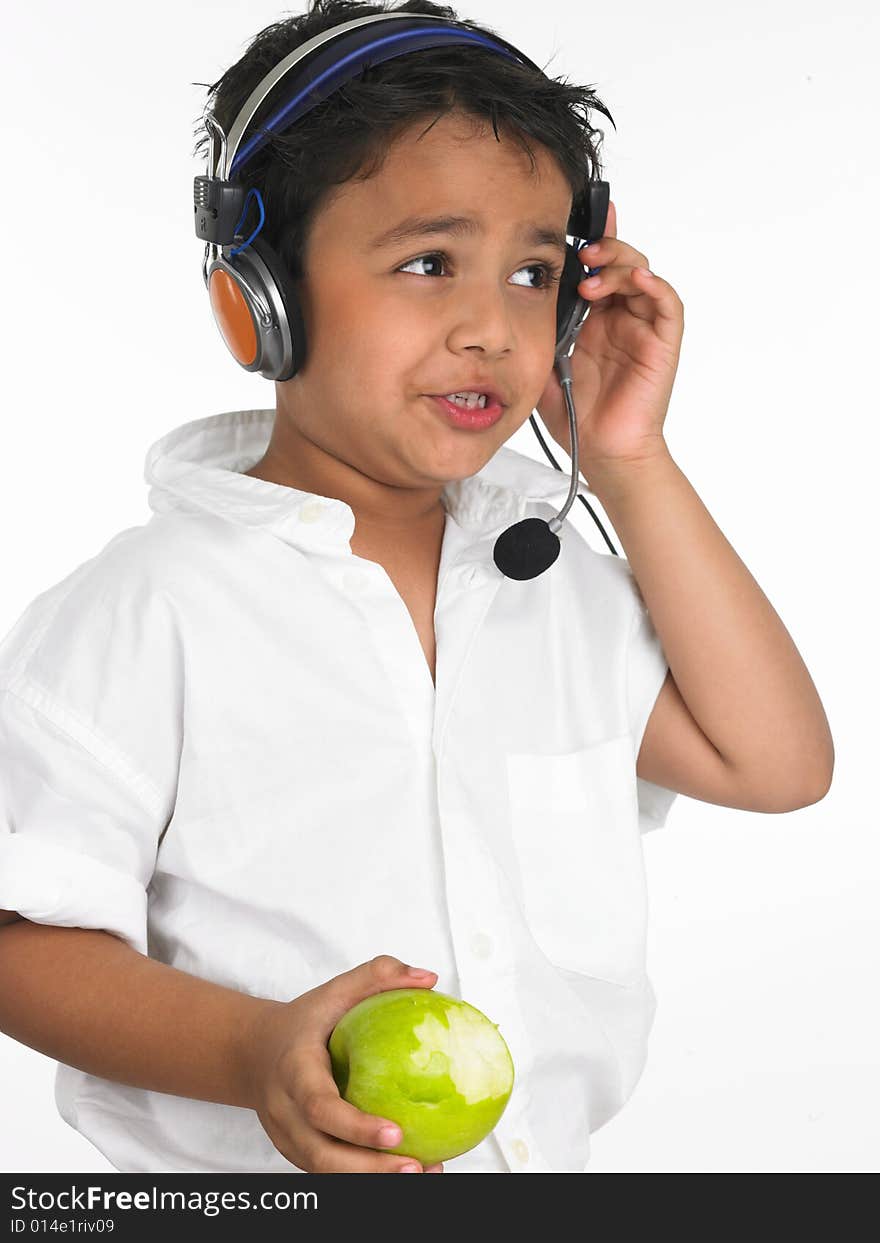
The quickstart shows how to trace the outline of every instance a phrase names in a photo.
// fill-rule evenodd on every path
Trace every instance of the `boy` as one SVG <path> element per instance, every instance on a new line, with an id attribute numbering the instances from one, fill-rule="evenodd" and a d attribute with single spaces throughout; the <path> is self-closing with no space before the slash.
<path id="1" fill-rule="evenodd" d="M 684 330 L 680 299 L 618 236 L 613 204 L 597 251 L 583 258 L 602 272 L 571 360 L 583 469 L 620 537 L 627 560 L 598 555 L 567 527 L 559 560 L 534 581 L 504 579 L 490 557 L 497 534 L 524 516 L 551 517 L 568 491 L 568 478 L 503 446 L 536 406 L 559 445 L 569 448 L 561 391 L 552 371 L 559 233 L 570 216 L 574 88 L 542 83 L 479 50 L 419 52 L 376 67 L 289 136 L 316 175 L 289 179 L 314 193 L 308 212 L 281 216 L 270 190 L 286 170 L 265 168 L 267 220 L 303 229 L 280 241 L 297 248 L 309 357 L 296 376 L 276 386 L 276 407 L 196 419 L 162 437 L 146 457 L 152 521 L 126 531 L 30 605 L 0 647 L 0 751 L 4 776 L 0 904 L 0 1028 L 57 1060 L 60 1112 L 122 1171 L 422 1171 L 398 1153 L 395 1120 L 364 1114 L 338 1097 L 325 1044 L 335 1022 L 365 995 L 417 985 L 464 997 L 499 1023 L 517 1066 L 514 1093 L 495 1133 L 447 1166 L 450 1171 L 582 1172 L 591 1133 L 623 1107 L 642 1070 L 655 999 L 644 969 L 645 895 L 640 833 L 662 826 L 676 793 L 754 811 L 786 811 L 820 800 L 830 785 L 834 750 L 821 702 L 787 631 L 670 456 L 662 431 Z M 379 8 L 331 1 L 259 35 L 217 97 L 229 112 L 272 64 L 317 31 Z M 436 398 L 474 388 L 498 393 L 502 416 L 489 427 L 459 427 Z M 359 125 L 384 136 L 369 176 L 350 158 Z M 402 235 L 412 217 L 469 217 L 464 228 Z M 518 139 L 538 134 L 531 165 Z M 522 228 L 538 225 L 546 240 L 524 240 Z M 421 2 L 404 11 L 455 15 Z"/>

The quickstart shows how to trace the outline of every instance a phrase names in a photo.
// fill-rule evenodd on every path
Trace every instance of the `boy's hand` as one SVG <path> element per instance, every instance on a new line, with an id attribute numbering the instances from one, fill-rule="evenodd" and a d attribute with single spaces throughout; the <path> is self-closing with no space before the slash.
<path id="1" fill-rule="evenodd" d="M 305 1172 L 353 1172 L 376 1173 L 414 1172 L 443 1172 L 442 1163 L 422 1169 L 421 1163 L 404 1155 L 379 1153 L 372 1149 L 399 1144 L 402 1131 L 392 1120 L 367 1114 L 341 1098 L 333 1076 L 327 1041 L 341 1016 L 364 998 L 386 990 L 434 986 L 437 978 L 435 971 L 411 976 L 409 967 L 393 956 L 381 955 L 338 976 L 287 1003 L 267 1008 L 251 1033 L 246 1058 L 256 1112 L 265 1131 L 280 1153 Z M 390 1125 L 394 1135 L 383 1136 L 380 1131 Z"/>
<path id="2" fill-rule="evenodd" d="M 576 339 L 570 362 L 572 381 L 571 394 L 577 418 L 579 464 L 589 482 L 591 467 L 643 459 L 668 452 L 662 430 L 677 368 L 684 326 L 683 305 L 673 287 L 659 277 L 638 270 L 649 265 L 646 256 L 617 238 L 616 205 L 609 203 L 605 236 L 578 256 L 586 267 L 601 267 L 596 288 L 581 281 L 577 291 L 592 307 Z M 567 413 L 559 377 L 554 367 L 536 408 L 554 439 L 570 456 L 571 448 Z"/>

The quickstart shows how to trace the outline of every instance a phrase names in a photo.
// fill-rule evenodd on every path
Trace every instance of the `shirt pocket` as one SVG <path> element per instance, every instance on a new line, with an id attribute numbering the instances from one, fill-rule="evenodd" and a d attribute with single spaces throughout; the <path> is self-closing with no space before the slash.
<path id="1" fill-rule="evenodd" d="M 511 833 L 520 869 L 525 917 L 537 945 L 551 962 L 562 968 L 621 985 L 631 984 L 644 974 L 647 901 L 643 852 L 639 830 L 635 764 L 631 737 L 627 734 L 563 754 L 508 753 L 506 757 Z"/>

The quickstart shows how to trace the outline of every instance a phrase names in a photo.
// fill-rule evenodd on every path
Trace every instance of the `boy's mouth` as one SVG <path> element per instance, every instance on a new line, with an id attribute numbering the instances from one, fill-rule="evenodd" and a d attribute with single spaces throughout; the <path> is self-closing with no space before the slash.
<path id="1" fill-rule="evenodd" d="M 459 398 L 454 404 L 473 409 L 478 407 L 482 409 L 496 405 L 506 408 L 506 402 L 503 394 L 488 387 L 482 378 L 474 378 L 452 389 L 428 395 L 448 400 Z"/>
<path id="2" fill-rule="evenodd" d="M 479 430 L 490 427 L 499 421 L 503 414 L 505 407 L 496 399 L 490 395 L 484 406 L 477 404 L 460 404 L 451 400 L 445 395 L 428 395 L 428 398 L 447 420 L 460 429 Z"/>

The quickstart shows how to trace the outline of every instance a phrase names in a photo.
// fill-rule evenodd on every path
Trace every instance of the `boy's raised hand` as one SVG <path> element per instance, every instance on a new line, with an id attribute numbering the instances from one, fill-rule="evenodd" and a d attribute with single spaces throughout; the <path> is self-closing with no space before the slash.
<path id="1" fill-rule="evenodd" d="M 609 203 L 605 236 L 580 253 L 581 263 L 602 269 L 591 286 L 585 279 L 579 286 L 579 294 L 592 306 L 571 353 L 572 398 L 576 410 L 580 468 L 590 483 L 602 467 L 624 465 L 668 453 L 663 428 L 679 360 L 684 328 L 683 304 L 672 285 L 648 270 L 648 260 L 642 252 L 618 238 L 616 208 L 613 201 Z M 554 440 L 570 455 L 571 439 L 561 383 L 554 367 L 536 407 Z"/>
<path id="2" fill-rule="evenodd" d="M 377 1153 L 376 1148 L 396 1146 L 400 1142 L 401 1130 L 392 1120 L 365 1113 L 341 1098 L 333 1076 L 327 1043 L 335 1025 L 346 1012 L 364 998 L 394 988 L 433 987 L 438 976 L 433 971 L 411 974 L 414 970 L 393 956 L 381 955 L 335 977 L 288 1003 L 267 1008 L 253 1029 L 247 1051 L 248 1073 L 258 1119 L 275 1147 L 288 1160 L 306 1172 L 361 1172 L 366 1173 L 443 1172 L 442 1163 L 422 1169 L 420 1162 L 403 1155 Z M 391 1127 L 393 1134 L 383 1135 L 384 1127 Z"/>

